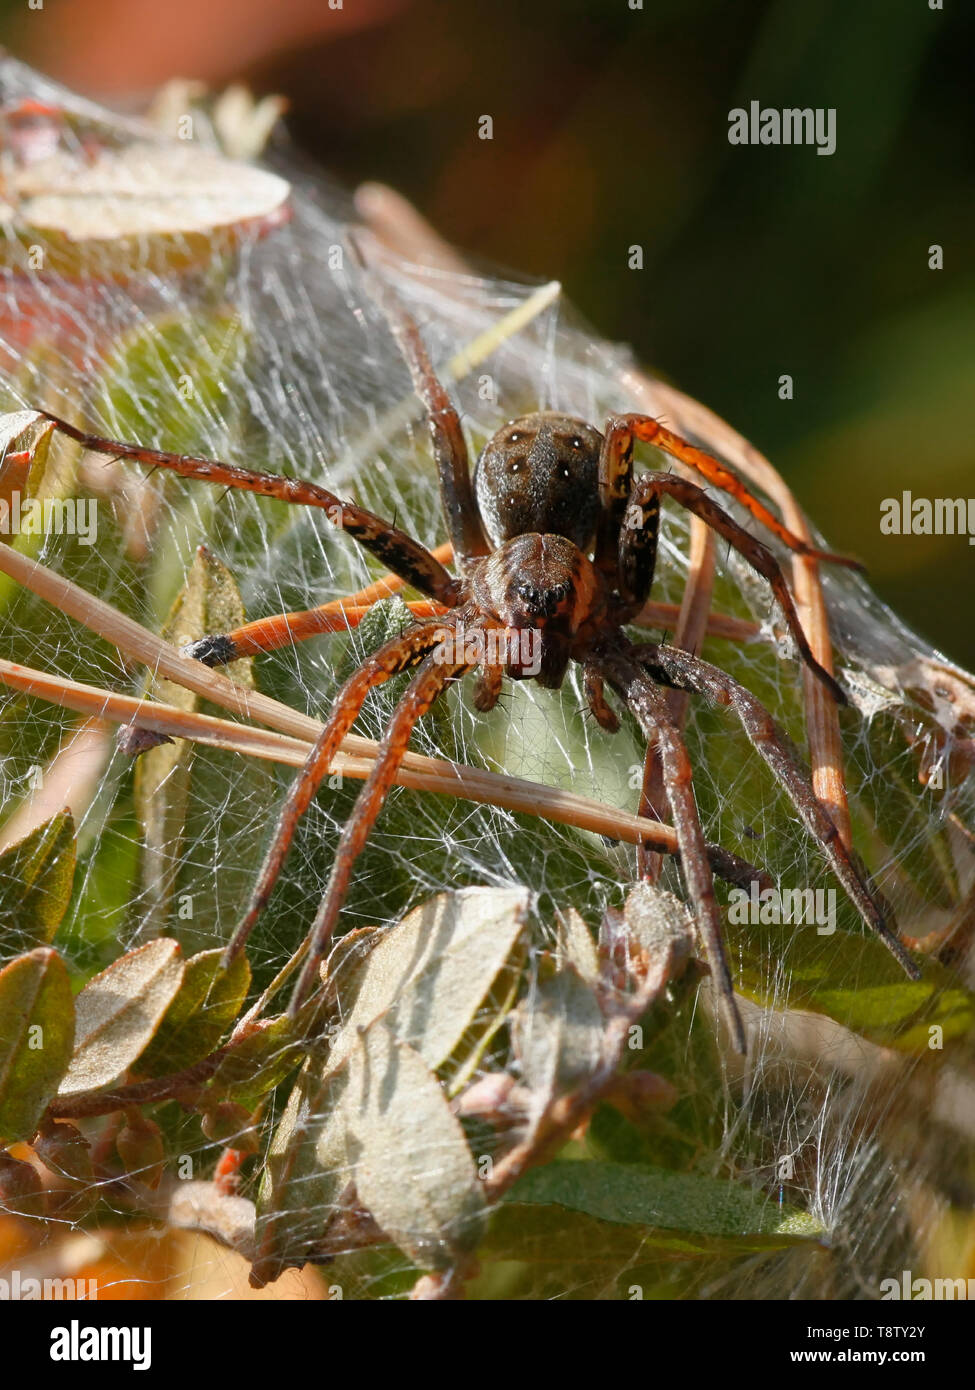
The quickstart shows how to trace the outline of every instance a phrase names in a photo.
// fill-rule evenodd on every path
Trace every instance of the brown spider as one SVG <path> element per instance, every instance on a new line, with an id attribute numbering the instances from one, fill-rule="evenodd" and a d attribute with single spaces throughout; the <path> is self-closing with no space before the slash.
<path id="1" fill-rule="evenodd" d="M 845 565 L 856 562 L 812 548 L 782 525 L 723 465 L 644 414 L 612 416 L 602 432 L 574 417 L 544 411 L 509 421 L 486 443 L 472 479 L 458 415 L 432 367 L 416 325 L 398 301 L 383 291 L 382 302 L 428 416 L 444 513 L 458 573 L 454 578 L 432 553 L 397 527 L 309 482 L 101 438 L 48 415 L 58 428 L 88 449 L 290 502 L 318 507 L 407 583 L 449 611 L 446 616 L 417 623 L 368 657 L 339 691 L 329 718 L 286 800 L 246 912 L 225 952 L 227 962 L 241 949 L 273 890 L 297 824 L 315 795 L 369 691 L 402 671 L 418 668 L 391 720 L 339 844 L 326 891 L 307 939 L 307 956 L 289 1004 L 292 1016 L 308 994 L 331 939 L 355 864 L 396 776 L 414 727 L 448 685 L 477 666 L 474 704 L 483 712 L 496 705 L 505 675 L 559 688 L 571 660 L 581 664 L 588 707 L 602 728 L 614 733 L 620 725 L 603 692 L 607 682 L 632 712 L 646 738 L 658 742 L 686 886 L 733 1043 L 744 1052 L 744 1033 L 723 948 L 711 867 L 723 867 L 720 853 L 705 843 L 694 796 L 689 755 L 659 686 L 693 691 L 734 709 L 755 748 L 774 773 L 863 918 L 913 978 L 919 977 L 856 857 L 845 846 L 766 708 L 731 676 L 695 656 L 663 645 L 631 643 L 623 630 L 648 600 L 654 572 L 661 498 L 668 495 L 728 540 L 772 587 L 801 657 L 839 702 L 846 703 L 842 689 L 810 651 L 785 578 L 773 553 L 690 481 L 663 471 L 632 477 L 634 439 L 657 446 L 735 498 L 794 552 Z M 187 651 L 210 666 L 226 663 L 242 653 L 233 633 L 203 638 Z M 247 650 L 269 649 L 295 639 L 296 630 L 271 618 L 262 642 L 249 624 Z"/>

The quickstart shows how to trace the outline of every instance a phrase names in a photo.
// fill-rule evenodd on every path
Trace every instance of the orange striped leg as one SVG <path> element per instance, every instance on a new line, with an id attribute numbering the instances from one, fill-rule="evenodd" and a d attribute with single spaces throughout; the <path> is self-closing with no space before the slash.
<path id="1" fill-rule="evenodd" d="M 726 492 L 748 510 L 752 516 L 774 534 L 793 552 L 859 570 L 866 568 L 855 558 L 821 550 L 810 545 L 791 531 L 749 491 L 744 482 L 714 457 L 667 429 L 652 417 L 640 413 L 611 417 L 607 423 L 604 451 L 606 477 L 601 479 L 601 489 L 619 521 L 622 517 L 629 491 L 627 470 L 632 468 L 631 454 L 633 437 L 657 447 L 700 474 L 710 483 Z"/>
<path id="2" fill-rule="evenodd" d="M 128 459 L 151 468 L 162 468 L 184 476 L 296 504 L 323 509 L 331 522 L 344 531 L 416 589 L 448 607 L 456 606 L 461 585 L 423 545 L 391 524 L 351 502 L 345 502 L 318 484 L 192 455 L 183 455 L 113 440 L 78 429 L 55 415 L 41 412 L 59 431 L 89 450 L 119 459 Z"/>
<path id="3" fill-rule="evenodd" d="M 647 596 L 639 591 L 639 577 L 643 571 L 639 558 L 644 552 L 641 539 L 645 514 L 655 526 L 660 493 L 670 496 L 682 506 L 701 518 L 712 530 L 726 539 L 769 584 L 784 613 L 791 634 L 805 663 L 830 692 L 838 704 L 847 705 L 846 695 L 833 676 L 815 658 L 803 630 L 790 589 L 777 559 L 769 549 L 736 522 L 697 485 L 670 473 L 652 472 L 640 476 L 632 488 L 630 501 L 624 519 L 620 542 L 620 574 L 630 579 L 620 581 L 620 588 L 633 587 L 632 601 L 622 604 L 621 618 L 628 622 L 642 606 Z"/>
<path id="4" fill-rule="evenodd" d="M 346 598 L 327 603 L 310 610 L 280 614 L 256 620 L 226 634 L 207 636 L 187 645 L 182 653 L 213 667 L 223 665 L 241 658 L 276 650 L 328 633 L 343 632 L 356 627 L 373 610 L 371 605 L 355 604 Z M 406 603 L 407 607 L 416 619 L 425 620 L 448 614 L 450 610 L 430 600 Z"/>
<path id="5" fill-rule="evenodd" d="M 281 811 L 275 833 L 266 855 L 246 911 L 224 953 L 223 962 L 225 968 L 241 950 L 268 900 L 278 877 L 300 819 L 304 815 L 331 766 L 340 743 L 353 724 L 369 691 L 397 674 L 418 664 L 440 642 L 441 636 L 452 620 L 444 624 L 431 624 L 413 629 L 381 647 L 361 665 L 345 683 L 337 696 L 332 712 L 291 789 Z"/>
<path id="6" fill-rule="evenodd" d="M 355 594 L 305 610 L 274 615 L 255 620 L 229 633 L 209 635 L 187 645 L 183 653 L 214 667 L 254 654 L 276 650 L 325 633 L 341 631 L 357 626 L 373 604 L 401 590 L 405 583 L 398 575 L 387 573 Z M 431 601 L 407 603 L 417 620 L 439 616 L 449 611 L 444 605 Z M 431 552 L 435 559 L 446 565 L 453 555 L 449 541 Z"/>
<path id="7" fill-rule="evenodd" d="M 397 707 L 379 748 L 374 766 L 360 793 L 339 842 L 327 890 L 309 934 L 309 951 L 289 1003 L 288 1013 L 293 1017 L 314 986 L 320 961 L 326 952 L 347 892 L 354 865 L 386 800 L 406 751 L 416 723 L 430 708 L 451 681 L 471 668 L 472 663 L 439 661 L 432 654 L 423 663 Z"/>

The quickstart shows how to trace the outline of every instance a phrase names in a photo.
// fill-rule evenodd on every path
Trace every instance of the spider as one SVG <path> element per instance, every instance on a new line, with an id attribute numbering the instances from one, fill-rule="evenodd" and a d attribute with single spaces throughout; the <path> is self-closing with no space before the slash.
<path id="1" fill-rule="evenodd" d="M 816 660 L 807 642 L 785 577 L 772 551 L 735 521 L 701 486 L 669 472 L 652 471 L 633 478 L 634 441 L 653 444 L 734 498 L 793 552 L 848 566 L 857 562 L 812 547 L 792 533 L 721 463 L 645 414 L 611 415 L 602 431 L 574 416 L 542 411 L 511 420 L 490 437 L 472 472 L 458 414 L 435 372 L 416 323 L 391 290 L 378 295 L 427 415 L 446 525 L 458 573 L 452 575 L 429 550 L 396 526 L 310 482 L 102 438 L 48 415 L 58 429 L 90 450 L 290 502 L 324 508 L 328 516 L 404 581 L 447 610 L 446 616 L 418 622 L 366 658 L 340 689 L 327 721 L 285 801 L 247 908 L 224 954 L 227 964 L 240 951 L 272 892 L 294 833 L 371 690 L 401 672 L 415 671 L 384 732 L 373 767 L 341 836 L 324 896 L 305 941 L 306 955 L 288 1007 L 292 1018 L 311 991 L 337 922 L 356 860 L 385 802 L 416 724 L 448 686 L 476 667 L 473 704 L 484 713 L 497 704 L 505 676 L 559 689 L 572 662 L 581 666 L 587 706 L 604 731 L 616 732 L 620 720 L 606 699 L 607 684 L 630 711 L 647 740 L 657 740 L 686 889 L 732 1043 L 744 1053 L 745 1037 L 724 949 L 712 874 L 721 857 L 704 839 L 694 794 L 690 758 L 660 687 L 699 693 L 734 712 L 758 753 L 767 762 L 863 919 L 914 979 L 920 973 L 888 922 L 889 911 L 873 889 L 857 857 L 847 849 L 767 709 L 737 681 L 715 666 L 680 649 L 629 640 L 625 630 L 648 599 L 653 582 L 662 497 L 669 497 L 725 538 L 768 583 L 779 602 L 800 657 L 840 704 L 847 701 L 839 684 Z M 241 654 L 240 633 L 208 636 L 186 650 L 209 665 L 221 665 Z M 264 650 L 293 639 L 284 616 L 268 622 Z"/>

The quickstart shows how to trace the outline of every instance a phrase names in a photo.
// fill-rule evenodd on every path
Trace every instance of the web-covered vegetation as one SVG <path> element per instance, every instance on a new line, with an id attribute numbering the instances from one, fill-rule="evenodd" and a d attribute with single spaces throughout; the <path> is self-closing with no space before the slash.
<path id="1" fill-rule="evenodd" d="M 727 926 L 727 947 L 750 1030 L 746 1059 L 727 1053 L 690 952 L 678 867 L 665 857 L 659 885 L 627 897 L 639 874 L 632 842 L 464 795 L 397 787 L 360 859 L 342 917 L 345 931 L 314 1012 L 289 1030 L 272 984 L 307 932 L 359 785 L 355 771 L 332 777 L 303 820 L 284 873 L 239 966 L 222 974 L 218 954 L 236 925 L 293 769 L 283 761 L 180 739 L 141 752 L 65 694 L 65 681 L 212 716 L 227 710 L 145 669 L 154 662 L 100 635 L 101 602 L 177 647 L 260 615 L 310 607 L 362 591 L 381 571 L 326 516 L 83 453 L 36 421 L 8 428 L 6 485 L 36 497 L 93 501 L 98 533 L 11 536 L 0 584 L 3 672 L 0 1022 L 0 1137 L 50 1192 L 6 1161 L 6 1205 L 44 1234 L 150 1219 L 202 1226 L 257 1258 L 258 1277 L 328 1254 L 327 1284 L 348 1298 L 456 1291 L 484 1297 L 877 1297 L 885 1276 L 962 1274 L 971 1258 L 972 1100 L 973 684 L 882 608 L 863 579 L 841 570 L 822 573 L 838 673 L 852 701 L 839 720 L 853 840 L 911 942 L 929 953 L 921 983 L 910 983 L 859 920 L 731 713 L 691 700 L 686 727 L 705 835 L 795 890 L 835 890 L 835 930 L 769 921 Z M 6 411 L 48 409 L 100 434 L 318 480 L 437 546 L 445 536 L 426 434 L 399 351 L 344 246 L 351 204 L 328 185 L 225 163 L 213 151 L 125 126 L 6 61 L 3 66 L 4 284 L 0 336 Z M 736 467 L 743 442 L 669 387 L 638 375 L 626 350 L 601 342 L 552 290 L 383 254 L 381 270 L 412 310 L 460 408 L 473 454 L 506 418 L 551 407 L 600 423 L 610 411 L 647 408 Z M 575 675 L 557 693 L 510 683 L 497 710 L 481 716 L 460 684 L 415 733 L 417 753 L 584 796 L 624 814 L 637 810 L 645 750 L 632 719 L 613 737 L 591 723 Z M 806 706 L 801 672 L 764 583 L 719 545 L 706 657 L 741 679 L 803 749 Z M 409 618 L 400 596 L 381 602 L 359 625 L 235 664 L 226 675 L 312 721 L 322 719 L 353 665 Z M 649 637 L 671 632 L 689 577 L 686 515 L 667 508 Z M 34 590 L 16 559 L 35 560 L 92 596 L 88 622 Z M 403 686 L 399 680 L 370 696 L 356 731 L 378 739 Z M 46 1070 L 27 1051 L 30 1019 L 47 1025 Z M 15 666 L 56 678 L 47 698 L 17 682 Z M 28 100 L 66 107 L 64 118 L 23 113 Z M 184 1072 L 185 1088 L 166 1095 L 165 1077 Z"/>

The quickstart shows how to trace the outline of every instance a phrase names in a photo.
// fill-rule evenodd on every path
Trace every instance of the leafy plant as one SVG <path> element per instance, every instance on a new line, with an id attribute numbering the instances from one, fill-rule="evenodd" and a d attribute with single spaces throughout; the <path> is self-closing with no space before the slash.
<path id="1" fill-rule="evenodd" d="M 66 1218 L 102 1230 L 150 1221 L 207 1232 L 248 1255 L 258 1285 L 307 1260 L 328 1267 L 328 1288 L 349 1297 L 638 1297 L 868 1294 L 885 1272 L 963 1256 L 946 1236 L 971 1183 L 970 1131 L 937 1099 L 972 1078 L 973 1000 L 964 971 L 972 922 L 974 685 L 897 624 L 856 576 L 831 577 L 827 602 L 851 705 L 828 737 L 768 623 L 768 599 L 729 558 L 717 565 L 706 640 L 811 753 L 818 790 L 844 750 L 851 831 L 912 940 L 932 954 L 920 982 L 905 981 L 840 900 L 828 930 L 765 919 L 729 928 L 730 955 L 750 1027 L 746 1062 L 728 1058 L 717 1035 L 676 870 L 635 860 L 648 819 L 635 816 L 646 751 L 630 721 L 614 739 L 581 721 L 578 692 L 512 688 L 504 706 L 483 718 L 457 690 L 429 720 L 358 871 L 321 988 L 293 1020 L 279 1006 L 374 742 L 350 738 L 297 841 L 246 958 L 222 959 L 292 768 L 302 763 L 343 675 L 409 616 L 383 576 L 322 518 L 85 458 L 44 426 L 38 408 L 82 418 L 105 433 L 308 475 L 313 466 L 434 545 L 439 539 L 433 466 L 409 428 L 417 414 L 399 358 L 342 259 L 344 225 L 318 192 L 207 155 L 194 180 L 219 167 L 209 230 L 190 223 L 178 178 L 165 181 L 164 227 L 120 225 L 112 196 L 105 222 L 72 227 L 70 191 L 52 213 L 22 190 L 0 330 L 10 371 L 4 483 L 40 500 L 97 501 L 97 545 L 68 530 L 13 535 L 2 548 L 4 846 L 0 862 L 0 1185 L 5 1210 L 41 1238 Z M 639 394 L 743 471 L 755 455 L 729 428 L 571 323 L 553 290 L 416 267 L 389 256 L 386 270 L 416 309 L 478 441 L 506 414 L 554 401 L 597 417 Z M 686 718 L 708 838 L 750 860 L 778 884 L 832 886 L 818 855 L 725 711 L 692 705 Z M 91 113 L 4 59 L 4 99 L 56 99 L 57 167 L 32 169 L 33 188 L 97 155 L 119 177 L 136 156 L 171 172 L 172 148 Z M 208 672 L 179 656 L 182 643 L 264 613 L 323 604 L 321 641 Z M 672 628 L 690 575 L 687 525 L 668 518 L 659 593 L 642 622 Z M 398 692 L 392 681 L 363 712 L 363 733 L 379 735 Z M 65 767 L 86 771 L 68 814 Z M 56 279 L 24 259 L 48 247 Z M 120 747 L 105 734 L 105 720 L 124 726 Z"/>

